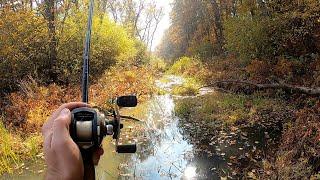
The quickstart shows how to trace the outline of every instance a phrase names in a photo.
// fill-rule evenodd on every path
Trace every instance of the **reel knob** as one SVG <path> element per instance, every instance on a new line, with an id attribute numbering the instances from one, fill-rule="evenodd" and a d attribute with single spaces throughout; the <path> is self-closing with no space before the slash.
<path id="1" fill-rule="evenodd" d="M 136 153 L 137 149 L 137 145 L 135 144 L 129 144 L 127 145 L 118 145 L 116 148 L 116 152 L 121 153 Z"/>
<path id="2" fill-rule="evenodd" d="M 113 126 L 111 125 L 106 125 L 106 135 L 113 135 L 114 131 L 113 133 Z"/>
<path id="3" fill-rule="evenodd" d="M 138 102 L 137 101 L 137 97 L 133 95 L 129 96 L 121 96 L 116 99 L 116 104 L 120 107 L 136 107 Z"/>

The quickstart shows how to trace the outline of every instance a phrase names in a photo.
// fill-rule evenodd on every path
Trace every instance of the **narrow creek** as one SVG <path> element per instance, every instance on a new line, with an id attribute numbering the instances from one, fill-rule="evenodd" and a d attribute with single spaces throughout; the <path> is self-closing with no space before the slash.
<path id="1" fill-rule="evenodd" d="M 173 96 L 169 94 L 155 96 L 151 99 L 135 108 L 124 110 L 121 113 L 142 119 L 145 123 L 142 126 L 141 132 L 135 137 L 131 137 L 138 141 L 139 148 L 137 153 L 132 155 L 125 155 L 119 159 L 121 162 L 119 167 L 110 167 L 110 162 L 115 155 L 105 155 L 102 160 L 98 168 L 98 175 L 99 179 L 184 179 L 219 179 L 219 175 L 213 171 L 217 168 L 227 172 L 227 162 L 222 158 L 211 156 L 198 150 L 193 144 L 192 139 L 188 139 L 185 134 L 187 130 L 181 125 L 180 119 L 176 116 L 174 111 L 175 103 L 185 97 Z M 172 87 L 179 85 L 183 83 L 183 79 L 175 76 L 167 76 L 165 83 L 158 81 L 156 83 L 158 87 L 169 92 Z M 129 131 L 135 131 L 137 123 L 127 123 L 125 127 L 129 127 Z M 203 95 L 212 91 L 211 89 L 203 89 L 200 94 Z M 125 135 L 124 139 L 129 137 L 129 135 Z M 107 146 L 108 144 L 103 144 Z"/>
<path id="2" fill-rule="evenodd" d="M 197 96 L 192 97 L 174 96 L 168 93 L 164 95 L 156 95 L 148 101 L 139 105 L 135 108 L 123 110 L 123 114 L 139 118 L 145 123 L 126 123 L 126 130 L 123 139 L 129 139 L 130 143 L 135 141 L 138 145 L 138 153 L 131 155 L 116 155 L 113 153 L 104 156 L 98 168 L 98 179 L 183 179 L 187 180 L 192 179 L 236 179 L 242 176 L 231 167 L 236 164 L 248 166 L 250 158 L 262 159 L 259 155 L 268 148 L 266 142 L 266 136 L 270 136 L 274 139 L 278 138 L 280 129 L 276 130 L 271 130 L 265 127 L 245 127 L 241 129 L 234 127 L 230 129 L 221 126 L 221 122 L 217 121 L 217 125 L 207 129 L 200 126 L 178 118 L 174 111 L 176 103 L 185 98 L 194 98 L 195 101 L 199 100 Z M 183 79 L 176 76 L 167 76 L 165 82 L 157 81 L 156 83 L 158 87 L 169 92 L 172 87 L 183 84 Z M 200 90 L 199 96 L 206 95 L 215 91 L 209 88 L 204 88 Z M 117 160 L 120 165 L 115 167 L 111 165 L 115 157 L 119 157 Z"/>
<path id="3" fill-rule="evenodd" d="M 137 143 L 138 149 L 137 154 L 116 154 L 114 151 L 114 145 L 110 139 L 106 139 L 103 144 L 106 153 L 101 157 L 100 162 L 96 169 L 97 179 L 194 179 L 203 179 L 238 178 L 237 173 L 232 172 L 230 159 L 243 157 L 247 156 L 249 151 L 266 148 L 263 146 L 265 129 L 249 130 L 244 133 L 239 129 L 235 129 L 231 131 L 222 129 L 204 131 L 197 126 L 183 121 L 176 116 L 174 110 L 176 102 L 186 97 L 173 96 L 168 93 L 164 95 L 156 95 L 146 102 L 139 104 L 136 108 L 122 109 L 122 114 L 135 117 L 142 120 L 144 122 L 138 122 L 124 121 L 125 127 L 121 138 L 123 142 Z M 44 175 L 43 170 L 43 161 L 38 164 L 33 164 L 30 168 L 19 175 L 1 177 L 0 179 L 4 178 L 17 179 L 42 179 Z M 175 76 L 168 76 L 166 82 L 156 81 L 157 86 L 165 90 L 170 90 L 172 87 L 183 83 L 183 79 Z M 201 89 L 200 95 L 211 93 L 213 89 Z M 193 132 L 196 136 L 191 135 Z"/>

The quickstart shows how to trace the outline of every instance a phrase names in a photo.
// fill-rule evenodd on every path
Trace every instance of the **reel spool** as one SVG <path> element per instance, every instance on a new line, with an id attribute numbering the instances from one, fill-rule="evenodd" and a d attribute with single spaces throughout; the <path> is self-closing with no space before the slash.
<path id="1" fill-rule="evenodd" d="M 119 140 L 123 124 L 121 124 L 121 120 L 119 110 L 120 107 L 135 107 L 137 104 L 137 100 L 136 96 L 122 96 L 117 98 L 113 103 L 113 116 L 111 120 L 106 118 L 105 114 L 102 113 L 95 109 L 86 107 L 78 108 L 72 110 L 72 116 L 70 128 L 70 132 L 71 136 L 74 141 L 82 150 L 87 151 L 99 148 L 105 136 L 112 135 L 116 142 L 116 152 L 121 153 L 135 153 L 137 148 L 135 144 L 119 145 Z"/>

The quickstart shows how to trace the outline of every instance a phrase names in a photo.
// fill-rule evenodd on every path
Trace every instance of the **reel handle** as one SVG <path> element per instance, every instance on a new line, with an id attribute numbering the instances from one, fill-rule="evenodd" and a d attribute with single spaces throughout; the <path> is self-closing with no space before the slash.
<path id="1" fill-rule="evenodd" d="M 138 98 L 134 95 L 131 95 L 127 96 L 121 96 L 116 99 L 116 104 L 120 107 L 136 107 L 138 102 L 137 99 Z"/>
<path id="2" fill-rule="evenodd" d="M 116 152 L 119 153 L 136 153 L 137 149 L 137 145 L 135 144 L 128 144 L 126 145 L 120 145 L 116 146 Z"/>

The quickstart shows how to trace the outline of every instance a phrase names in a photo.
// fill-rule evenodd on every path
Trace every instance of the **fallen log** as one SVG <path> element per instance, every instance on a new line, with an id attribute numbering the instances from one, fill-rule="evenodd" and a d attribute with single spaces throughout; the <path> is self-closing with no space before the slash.
<path id="1" fill-rule="evenodd" d="M 214 87 L 218 84 L 228 83 L 243 84 L 247 85 L 254 86 L 260 90 L 271 89 L 280 89 L 297 93 L 300 93 L 310 95 L 320 95 L 320 87 L 316 88 L 312 88 L 301 86 L 296 86 L 288 84 L 283 83 L 267 84 L 263 84 L 255 83 L 250 81 L 234 80 L 224 80 L 222 81 L 216 81 L 206 86 L 207 87 Z"/>

